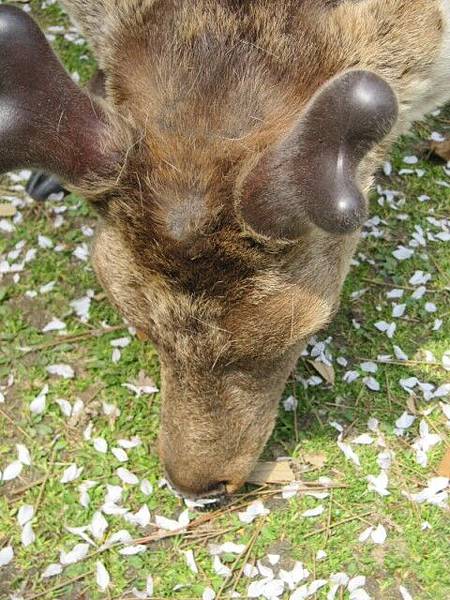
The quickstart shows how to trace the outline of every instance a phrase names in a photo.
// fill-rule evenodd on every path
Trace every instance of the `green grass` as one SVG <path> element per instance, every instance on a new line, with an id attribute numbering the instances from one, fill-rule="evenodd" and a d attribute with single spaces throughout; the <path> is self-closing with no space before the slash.
<path id="1" fill-rule="evenodd" d="M 418 418 L 402 439 L 394 434 L 396 418 L 413 406 L 398 380 L 411 376 L 439 385 L 450 380 L 440 363 L 444 352 L 450 349 L 449 287 L 450 255 L 448 244 L 430 242 L 410 259 L 399 263 L 391 254 L 399 244 L 407 245 L 416 224 L 433 230 L 426 217 L 444 218 L 450 214 L 449 190 L 438 185 L 439 180 L 449 181 L 441 164 L 421 160 L 425 176 L 398 176 L 404 155 L 414 154 L 432 130 L 449 131 L 449 110 L 417 127 L 413 135 L 402 140 L 392 152 L 393 178 L 379 177 L 381 187 L 401 191 L 406 201 L 399 211 L 379 206 L 373 194 L 372 214 L 384 219 L 385 238 L 365 238 L 358 249 L 360 264 L 353 268 L 345 284 L 341 308 L 332 325 L 317 338 L 333 337 L 328 347 L 333 357 L 344 356 L 350 362 L 346 368 L 335 363 L 336 385 L 304 388 L 299 379 L 316 374 L 309 362 L 301 361 L 283 396 L 294 394 L 299 402 L 296 412 L 280 411 L 278 423 L 264 454 L 265 459 L 289 454 L 307 481 L 326 476 L 343 485 L 322 501 L 301 494 L 288 501 L 270 497 L 263 500 L 270 509 L 248 559 L 264 559 L 268 553 L 280 553 L 282 566 L 289 569 L 297 559 L 313 574 L 307 582 L 344 571 L 350 576 L 365 575 L 369 596 L 385 600 L 400 598 L 399 585 L 404 585 L 415 599 L 445 600 L 450 588 L 450 528 L 448 514 L 442 507 L 412 503 L 402 492 L 418 492 L 435 473 L 450 439 L 445 419 L 437 401 L 424 402 L 420 393 L 414 400 Z M 123 504 L 135 512 L 146 502 L 152 514 L 175 517 L 185 506 L 157 481 L 163 476 L 155 448 L 159 417 L 159 395 L 136 398 L 120 384 L 136 380 L 142 370 L 159 385 L 158 357 L 152 346 L 133 339 L 118 364 L 111 363 L 111 340 L 127 334 L 126 329 L 25 353 L 22 348 L 56 341 L 57 333 L 42 334 L 42 327 L 55 316 L 65 321 L 70 336 L 107 325 L 120 326 L 123 322 L 104 297 L 89 265 L 71 256 L 75 247 L 86 240 L 80 225 L 95 222 L 93 211 L 78 197 L 66 198 L 65 222 L 58 230 L 53 227 L 55 201 L 21 208 L 23 219 L 11 234 L 0 233 L 0 256 L 5 255 L 24 239 L 25 250 L 37 247 L 38 234 L 65 245 L 61 252 L 38 248 L 37 257 L 26 266 L 17 284 L 9 274 L 0 279 L 0 385 L 13 373 L 14 382 L 0 408 L 0 470 L 16 458 L 15 443 L 27 444 L 34 464 L 23 469 L 20 479 L 0 484 L 0 548 L 12 544 L 16 559 L 0 570 L 0 598 L 8 598 L 14 591 L 30 598 L 120 598 L 136 584 L 141 589 L 148 573 L 154 576 L 155 596 L 166 598 L 200 598 L 206 585 L 218 591 L 224 580 L 214 572 L 206 543 L 180 535 L 151 545 L 145 553 L 130 557 L 119 556 L 116 547 L 100 555 L 111 576 L 111 585 L 106 596 L 98 590 L 93 572 L 97 555 L 65 568 L 61 576 L 42 582 L 40 575 L 49 563 L 58 562 L 59 552 L 82 541 L 64 528 L 88 524 L 103 501 L 106 483 L 120 484 L 115 471 L 120 464 L 111 453 L 101 454 L 83 439 L 83 431 L 90 419 L 94 424 L 94 437 L 104 437 L 111 447 L 119 439 L 139 435 L 142 445 L 129 451 L 128 469 L 154 483 L 154 493 L 147 498 L 135 487 L 124 485 Z M 378 475 L 377 455 L 384 448 L 352 445 L 360 457 L 361 468 L 346 460 L 336 443 L 337 432 L 328 422 L 337 421 L 349 429 L 345 442 L 366 431 L 368 417 L 377 417 L 387 448 L 395 453 L 389 476 L 389 496 L 383 497 L 367 490 L 366 474 Z M 371 393 L 359 379 L 349 385 L 341 380 L 345 371 L 381 354 L 391 354 L 394 342 L 414 361 L 405 365 L 379 364 L 376 376 L 382 390 Z M 433 275 L 424 300 L 412 300 L 405 290 L 406 318 L 393 320 L 385 292 L 396 286 L 409 287 L 408 280 L 418 268 Z M 262 520 L 244 526 L 233 512 L 214 519 L 206 529 L 214 542 L 230 540 L 248 545 Z M 74 46 L 58 34 L 54 45 L 70 71 L 78 71 L 85 82 L 94 68 L 86 46 Z M 422 410 L 435 407 L 426 417 L 432 431 L 438 431 L 444 440 L 430 451 L 426 468 L 416 463 L 413 447 Z M 24 549 L 16 516 L 21 504 L 32 504 L 38 510 L 32 522 L 37 541 Z M 84 295 L 89 288 L 95 291 L 89 324 L 82 324 L 72 312 L 69 302 Z M 55 400 L 82 398 L 89 412 L 74 422 L 63 416 Z M 370 525 L 384 524 L 389 536 L 383 546 L 357 542 L 359 534 Z M 30 3 L 42 26 L 68 23 L 56 5 L 41 11 L 39 2 Z M 48 376 L 47 365 L 64 362 L 75 367 L 76 378 L 68 380 Z M 32 416 L 28 405 L 48 382 L 47 410 L 40 416 Z M 58 482 L 63 470 L 74 461 L 85 469 L 78 480 L 64 485 Z M 78 483 L 89 479 L 99 482 L 90 492 L 91 502 L 87 509 L 79 505 Z M 109 534 L 125 527 L 137 538 L 143 533 L 117 517 L 107 516 Z M 393 341 L 372 326 L 379 320 L 398 323 Z M 54 291 L 28 300 L 24 294 L 55 279 Z M 200 573 L 196 576 L 188 569 L 182 550 L 193 549 Z M 305 455 L 323 453 L 327 462 L 319 470 L 306 462 Z M 302 512 L 321 503 L 326 507 L 323 514 L 313 519 L 301 518 Z M 102 401 L 117 405 L 121 415 L 112 420 L 103 414 Z M 242 577 L 236 588 L 244 598 L 250 580 Z M 424 311 L 425 301 L 433 301 L 438 309 L 435 315 Z M 424 351 L 434 352 L 435 363 L 426 364 Z M 436 316 L 445 322 L 439 331 L 432 330 Z M 427 193 L 432 199 L 422 204 L 416 197 Z M 314 559 L 318 550 L 326 550 L 325 560 Z M 236 558 L 229 554 L 221 559 L 231 566 Z M 352 292 L 368 288 L 360 298 L 352 298 Z M 314 597 L 326 598 L 328 585 Z M 425 520 L 432 526 L 428 531 L 420 528 Z M 358 330 L 351 325 L 353 319 L 362 325 Z M 1 192 L 11 183 L 5 177 Z M 398 212 L 408 217 L 398 221 Z M 360 259 L 361 254 L 375 263 Z M 30 486 L 19 494 L 14 491 Z"/>

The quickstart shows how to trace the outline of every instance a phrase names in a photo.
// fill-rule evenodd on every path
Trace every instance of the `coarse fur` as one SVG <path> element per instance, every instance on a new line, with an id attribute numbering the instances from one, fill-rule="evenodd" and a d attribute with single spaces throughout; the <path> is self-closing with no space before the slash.
<path id="1" fill-rule="evenodd" d="M 394 139 L 420 117 L 450 96 L 450 0 L 362 0 L 358 1 L 289 0 L 63 0 L 67 8 L 87 38 L 105 75 L 105 106 L 117 136 L 115 141 L 125 157 L 117 178 L 80 187 L 101 213 L 92 259 L 100 281 L 121 313 L 151 339 L 160 353 L 163 397 L 160 450 L 169 478 L 185 494 L 202 495 L 226 486 L 232 491 L 245 481 L 273 428 L 282 389 L 307 339 L 330 321 L 338 306 L 340 291 L 360 234 L 334 235 L 310 226 L 298 240 L 275 239 L 252 230 L 239 213 L 243 184 L 262 155 L 291 132 L 318 88 L 336 75 L 350 69 L 364 69 L 382 76 L 396 92 L 400 115 L 391 133 L 366 156 L 358 171 L 359 185 L 367 193 L 375 170 Z M 293 184 L 282 174 L 270 188 L 279 197 L 281 213 L 283 189 Z"/>

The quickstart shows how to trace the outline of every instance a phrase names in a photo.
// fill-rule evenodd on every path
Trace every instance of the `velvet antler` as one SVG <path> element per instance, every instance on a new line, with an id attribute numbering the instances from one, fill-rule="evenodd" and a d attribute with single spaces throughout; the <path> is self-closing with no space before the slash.
<path id="1" fill-rule="evenodd" d="M 107 147 L 107 126 L 101 109 L 71 79 L 53 52 L 44 35 L 33 20 L 21 10 L 8 6 L 0 6 L 0 172 L 23 167 L 38 168 L 57 175 L 66 181 L 75 184 L 91 173 L 104 175 L 113 171 L 117 158 L 113 151 Z"/>
<path id="2" fill-rule="evenodd" d="M 340 234 L 350 233 L 362 225 L 367 215 L 367 202 L 357 183 L 357 169 L 362 160 L 372 147 L 383 139 L 393 126 L 397 118 L 398 108 L 396 97 L 388 83 L 374 73 L 366 71 L 348 71 L 325 84 L 315 95 L 292 133 L 276 147 L 269 150 L 245 180 L 240 194 L 239 209 L 243 218 L 256 232 L 272 237 L 296 239 L 312 224 L 331 233 Z"/>

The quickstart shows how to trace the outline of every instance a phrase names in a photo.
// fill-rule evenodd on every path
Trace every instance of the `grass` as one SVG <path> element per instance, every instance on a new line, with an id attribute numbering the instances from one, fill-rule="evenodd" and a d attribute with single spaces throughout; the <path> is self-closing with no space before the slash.
<path id="1" fill-rule="evenodd" d="M 163 598 L 201 598 L 207 585 L 218 591 L 225 580 L 214 572 L 207 543 L 229 540 L 245 544 L 254 541 L 248 560 L 265 559 L 268 553 L 280 554 L 282 567 L 290 568 L 297 559 L 312 573 L 309 582 L 339 572 L 367 576 L 365 588 L 371 597 L 385 600 L 400 598 L 399 586 L 403 585 L 415 599 L 445 600 L 450 588 L 450 526 L 446 508 L 412 502 L 403 493 L 420 491 L 435 474 L 449 441 L 448 426 L 437 401 L 424 402 L 420 393 L 411 398 L 398 382 L 412 376 L 438 386 L 450 380 L 440 361 L 450 346 L 449 289 L 450 255 L 448 244 L 433 242 L 417 249 L 412 258 L 399 263 L 391 254 L 399 244 L 407 246 L 416 225 L 436 232 L 427 217 L 444 218 L 449 216 L 449 190 L 438 183 L 449 180 L 441 164 L 419 160 L 425 175 L 398 175 L 405 155 L 415 154 L 433 129 L 449 133 L 449 110 L 418 126 L 410 137 L 403 139 L 392 152 L 393 174 L 390 179 L 380 175 L 380 186 L 400 191 L 405 202 L 398 211 L 379 205 L 374 192 L 371 213 L 383 219 L 384 238 L 368 237 L 361 242 L 354 266 L 345 285 L 340 311 L 330 328 L 317 339 L 332 338 L 327 348 L 335 359 L 341 355 L 349 361 L 346 368 L 334 361 L 336 384 L 304 388 L 302 380 L 316 374 L 310 363 L 301 360 L 283 395 L 295 395 L 299 405 L 293 413 L 280 408 L 278 423 L 263 457 L 267 459 L 289 454 L 303 472 L 302 479 L 313 481 L 324 475 L 343 485 L 322 501 L 300 494 L 286 502 L 277 495 L 261 497 L 272 512 L 264 519 L 245 526 L 234 513 L 218 514 L 206 524 L 186 534 L 151 543 L 145 553 L 128 557 L 120 556 L 116 547 L 96 555 L 94 548 L 84 561 L 66 567 L 61 575 L 43 582 L 40 575 L 49 563 L 58 562 L 60 549 L 69 549 L 82 540 L 67 531 L 66 526 L 87 525 L 104 498 L 105 484 L 121 484 L 115 472 L 120 465 L 110 452 L 101 455 L 82 435 L 89 420 L 94 422 L 94 437 L 103 437 L 111 448 L 121 438 L 141 437 L 142 445 L 129 451 L 128 470 L 154 484 L 154 491 L 148 498 L 135 486 L 124 485 L 123 505 L 135 511 L 147 503 L 152 515 L 176 516 L 186 507 L 158 482 L 163 475 L 154 446 L 158 429 L 159 395 L 136 398 L 121 384 L 135 381 L 142 370 L 159 385 L 158 357 L 152 346 L 132 339 L 117 365 L 111 361 L 111 341 L 128 333 L 120 318 L 105 299 L 88 263 L 76 259 L 71 252 L 87 240 L 80 225 L 95 223 L 94 213 L 79 197 L 67 197 L 64 223 L 56 230 L 53 225 L 57 203 L 25 204 L 13 233 L 0 233 L 0 257 L 5 256 L 24 240 L 26 249 L 38 248 L 37 257 L 28 263 L 17 282 L 7 273 L 0 281 L 0 384 L 15 376 L 0 407 L 0 470 L 16 458 L 15 443 L 26 444 L 34 461 L 14 481 L 0 483 L 0 548 L 12 544 L 16 558 L 0 571 L 0 598 L 9 598 L 14 591 L 28 600 L 35 598 L 126 598 L 133 585 L 142 590 L 147 574 L 153 574 L 155 596 Z M 386 447 L 395 454 L 389 474 L 389 496 L 383 497 L 367 490 L 366 474 L 378 475 L 377 457 L 383 447 L 352 445 L 360 458 L 360 468 L 346 459 L 336 444 L 337 432 L 329 423 L 337 420 L 346 430 L 346 442 L 366 431 L 368 417 L 377 417 Z M 379 365 L 375 376 L 382 389 L 371 392 L 359 379 L 348 385 L 341 378 L 349 368 L 361 373 L 360 362 L 393 353 L 393 342 L 406 352 L 411 362 Z M 411 290 L 405 290 L 406 317 L 393 320 L 386 292 L 395 287 L 411 287 L 408 281 L 417 269 L 432 274 L 424 300 L 411 300 Z M 94 67 L 85 45 L 76 46 L 57 34 L 54 45 L 70 71 L 78 71 L 84 82 Z M 430 451 L 427 467 L 417 464 L 412 446 L 421 419 L 426 419 L 432 432 L 439 432 L 443 440 Z M 33 504 L 35 543 L 23 548 L 16 513 L 22 504 Z M 40 347 L 60 340 L 56 332 L 42 334 L 42 327 L 55 316 L 65 321 L 68 335 L 84 334 L 83 340 Z M 56 5 L 41 9 L 39 2 L 30 2 L 43 27 L 68 23 Z M 89 323 L 81 323 L 68 303 L 84 295 L 89 288 L 94 291 Z M 360 543 L 357 536 L 370 525 L 382 523 L 388 532 L 385 544 Z M 64 417 L 55 399 L 83 400 L 87 409 L 78 419 Z M 402 438 L 394 435 L 395 422 L 404 410 L 417 413 L 417 420 Z M 45 367 L 58 362 L 73 365 L 77 377 L 69 380 L 49 376 Z M 237 577 L 241 563 L 234 555 L 224 555 L 222 561 L 235 566 L 233 582 L 244 598 L 251 580 Z M 102 559 L 112 579 L 106 594 L 99 591 L 95 578 L 96 559 Z M 49 387 L 46 411 L 37 416 L 30 413 L 29 405 L 46 383 Z M 62 472 L 73 462 L 85 469 L 79 479 L 66 485 L 59 482 Z M 109 533 L 126 527 L 136 538 L 144 534 L 117 516 L 107 516 Z M 79 482 L 94 479 L 88 508 L 79 505 Z M 374 323 L 381 320 L 398 324 L 393 340 L 375 329 Z M 39 234 L 65 246 L 58 252 L 37 247 Z M 28 299 L 24 293 L 56 280 L 53 291 Z M 313 519 L 303 518 L 301 513 L 323 502 L 325 513 Z M 200 572 L 196 575 L 188 568 L 183 552 L 192 549 Z M 120 408 L 120 415 L 113 419 L 104 414 L 102 401 Z M 84 335 L 106 324 L 118 330 L 103 335 Z M 323 455 L 326 463 L 317 469 L 305 457 Z M 436 314 L 425 311 L 426 300 L 436 303 Z M 425 361 L 425 351 L 431 351 L 436 359 L 431 364 Z M 433 325 L 436 317 L 443 319 L 442 327 L 434 332 Z M 21 348 L 39 345 L 39 350 L 25 353 Z M 314 595 L 325 599 L 328 585 Z M 418 202 L 420 194 L 429 194 L 431 201 Z M 316 560 L 318 550 L 325 550 L 327 558 Z M 258 497 L 257 490 L 250 487 L 243 492 Z M 12 184 L 6 177 L 1 185 L 3 190 Z M 361 298 L 352 294 L 365 288 Z M 430 529 L 422 530 L 422 523 L 429 522 Z"/>

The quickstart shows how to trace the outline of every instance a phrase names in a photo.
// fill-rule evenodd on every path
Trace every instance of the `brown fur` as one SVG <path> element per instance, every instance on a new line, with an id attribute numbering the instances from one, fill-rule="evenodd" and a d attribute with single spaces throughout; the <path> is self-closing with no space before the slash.
<path id="1" fill-rule="evenodd" d="M 328 323 L 338 306 L 339 296 L 359 234 L 335 236 L 311 227 L 299 241 L 274 240 L 257 235 L 241 221 L 235 207 L 242 182 L 262 153 L 291 131 L 312 95 L 326 80 L 347 69 L 368 69 L 384 77 L 399 97 L 400 115 L 394 132 L 362 163 L 358 178 L 367 192 L 373 171 L 395 137 L 448 94 L 450 81 L 440 82 L 450 70 L 441 56 L 448 29 L 447 0 L 371 0 L 332 2 L 321 0 L 86 0 L 65 0 L 65 4 L 87 37 L 105 74 L 106 106 L 118 133 L 116 143 L 125 157 L 118 181 L 83 190 L 94 200 L 102 217 L 94 246 L 93 261 L 98 277 L 116 306 L 128 320 L 151 338 L 160 354 L 163 400 L 160 442 L 162 460 L 173 483 L 185 493 L 204 494 L 226 481 L 232 490 L 246 479 L 272 430 L 282 389 L 308 337 Z"/>

